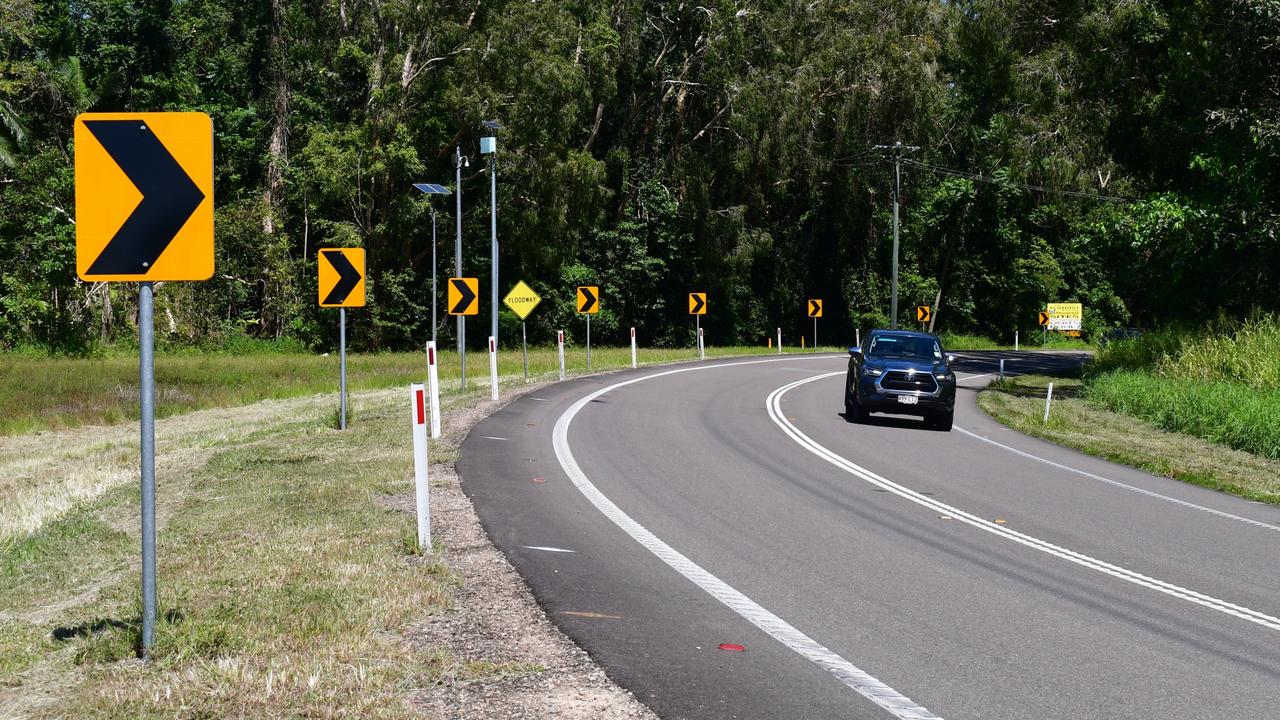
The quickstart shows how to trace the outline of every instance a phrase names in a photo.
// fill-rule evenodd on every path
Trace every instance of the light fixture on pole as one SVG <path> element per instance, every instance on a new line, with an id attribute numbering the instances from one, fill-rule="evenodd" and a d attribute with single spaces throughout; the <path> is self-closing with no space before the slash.
<path id="1" fill-rule="evenodd" d="M 432 225 L 432 252 L 431 256 L 432 268 L 432 293 L 431 342 L 437 342 L 437 243 L 436 220 L 436 209 L 433 203 L 429 203 L 431 209 Z M 452 194 L 450 190 L 442 185 L 430 183 L 414 183 L 414 188 L 427 195 L 445 195 Z"/>
<path id="2" fill-rule="evenodd" d="M 462 156 L 458 145 L 455 150 L 455 166 L 456 176 L 455 187 L 456 209 L 455 260 L 455 277 L 462 277 L 462 200 L 461 169 L 469 166 L 469 160 L 466 156 Z M 465 316 L 457 315 L 457 343 L 460 367 L 460 379 L 462 387 L 466 387 L 465 334 Z"/>
<path id="3" fill-rule="evenodd" d="M 496 137 L 489 135 L 481 138 L 480 153 L 489 156 L 490 160 L 489 166 L 491 185 L 491 332 L 496 344 L 498 336 L 498 297 L 499 275 L 499 252 L 497 236 L 496 207 Z M 486 120 L 481 123 L 485 129 L 491 132 L 505 129 L 501 123 L 495 120 Z"/>

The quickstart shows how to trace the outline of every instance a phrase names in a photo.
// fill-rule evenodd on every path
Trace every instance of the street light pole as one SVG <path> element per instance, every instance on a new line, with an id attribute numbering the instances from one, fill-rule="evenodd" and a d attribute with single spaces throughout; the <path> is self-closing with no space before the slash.
<path id="1" fill-rule="evenodd" d="M 898 325 L 899 231 L 900 177 L 900 164 L 904 151 L 913 151 L 920 150 L 919 146 L 904 145 L 900 140 L 893 145 L 875 145 L 872 150 L 893 150 L 894 162 L 893 214 L 893 243 L 891 293 L 891 329 L 897 329 Z"/>
<path id="2" fill-rule="evenodd" d="M 481 137 L 481 154 L 487 154 L 490 158 L 489 169 L 491 184 L 491 334 L 497 343 L 498 334 L 498 324 L 499 246 L 497 236 L 496 203 L 496 138 L 493 134 Z M 492 133 L 505 128 L 498 120 L 484 120 L 481 125 Z"/>
<path id="3" fill-rule="evenodd" d="M 461 155 L 460 146 L 457 146 L 455 152 L 455 178 L 456 216 L 455 251 L 455 277 L 462 277 L 462 199 L 461 170 L 465 163 L 469 165 L 466 158 Z M 465 388 L 466 380 L 465 343 L 465 316 L 457 315 L 457 343 L 460 366 L 461 383 Z"/>
<path id="4" fill-rule="evenodd" d="M 431 208 L 432 222 L 432 316 L 431 339 L 434 344 L 437 340 L 437 298 L 438 294 L 437 287 L 437 234 L 436 211 L 433 204 Z"/>

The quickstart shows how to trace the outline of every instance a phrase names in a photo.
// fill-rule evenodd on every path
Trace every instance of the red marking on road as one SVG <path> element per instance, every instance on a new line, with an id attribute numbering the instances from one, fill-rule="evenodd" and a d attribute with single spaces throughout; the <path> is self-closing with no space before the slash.
<path id="1" fill-rule="evenodd" d="M 417 424 L 421 425 L 425 423 L 424 394 L 423 390 L 420 389 L 416 391 Z"/>
<path id="2" fill-rule="evenodd" d="M 534 477 L 533 479 L 532 477 L 532 482 L 537 483 L 545 483 L 546 479 L 542 477 Z"/>
<path id="3" fill-rule="evenodd" d="M 745 651 L 744 646 L 737 644 L 721 643 L 718 647 L 719 649 L 724 651 L 741 652 Z"/>

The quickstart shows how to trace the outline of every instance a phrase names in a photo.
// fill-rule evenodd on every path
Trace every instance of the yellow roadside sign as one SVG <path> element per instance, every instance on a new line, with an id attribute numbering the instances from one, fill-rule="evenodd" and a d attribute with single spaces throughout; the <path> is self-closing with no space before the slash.
<path id="1" fill-rule="evenodd" d="M 703 315 L 707 313 L 707 301 L 705 292 L 694 292 L 689 294 L 689 314 L 699 315 Z"/>
<path id="2" fill-rule="evenodd" d="M 92 281 L 168 281 L 207 280 L 214 272 L 213 171 L 213 130 L 210 116 L 197 112 L 166 113 L 84 113 L 74 120 L 75 160 L 76 268 L 79 278 Z"/>
<path id="3" fill-rule="evenodd" d="M 1045 311 L 1041 311 L 1038 315 L 1038 321 L 1039 325 L 1043 326 L 1048 325 L 1050 321 L 1050 317 L 1049 313 Z"/>
<path id="4" fill-rule="evenodd" d="M 1047 324 L 1049 330 L 1082 330 L 1083 307 L 1081 303 L 1047 303 L 1046 310 L 1049 320 Z"/>
<path id="5" fill-rule="evenodd" d="M 527 318 L 540 302 L 542 298 L 521 279 L 505 297 L 503 302 L 510 309 L 523 321 Z"/>
<path id="6" fill-rule="evenodd" d="M 808 299 L 808 317 L 813 318 L 821 318 L 823 315 L 823 299 Z"/>
<path id="7" fill-rule="evenodd" d="M 365 279 L 366 261 L 365 250 L 361 248 L 337 248 L 320 250 L 318 260 L 318 298 L 320 307 L 364 307 L 366 303 L 366 286 Z"/>
<path id="8" fill-rule="evenodd" d="M 925 323 L 930 321 L 932 316 L 932 310 L 931 306 L 918 306 L 915 308 L 916 312 L 916 320 L 919 322 Z"/>
<path id="9" fill-rule="evenodd" d="M 449 315 L 456 315 L 473 316 L 478 314 L 479 305 L 478 300 L 478 278 L 450 278 L 447 287 L 447 310 Z"/>
<path id="10" fill-rule="evenodd" d="M 579 286 L 577 289 L 577 313 L 582 314 L 597 314 L 599 311 L 599 291 L 597 286 Z"/>

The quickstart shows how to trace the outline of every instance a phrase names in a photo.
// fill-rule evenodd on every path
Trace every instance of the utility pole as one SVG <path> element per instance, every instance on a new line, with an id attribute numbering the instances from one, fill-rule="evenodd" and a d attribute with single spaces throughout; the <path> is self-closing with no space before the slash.
<path id="1" fill-rule="evenodd" d="M 893 239 L 891 309 L 891 329 L 897 329 L 898 323 L 899 230 L 900 178 L 900 164 L 904 152 L 913 152 L 919 150 L 920 146 L 904 145 L 900 140 L 891 145 L 875 145 L 872 150 L 892 151 L 894 159 L 893 219 Z"/>

